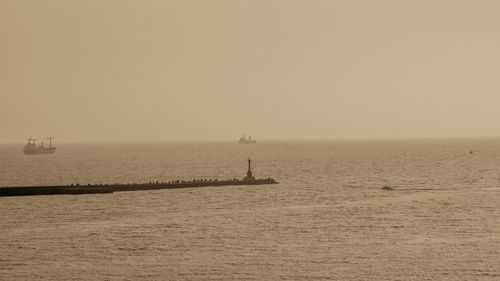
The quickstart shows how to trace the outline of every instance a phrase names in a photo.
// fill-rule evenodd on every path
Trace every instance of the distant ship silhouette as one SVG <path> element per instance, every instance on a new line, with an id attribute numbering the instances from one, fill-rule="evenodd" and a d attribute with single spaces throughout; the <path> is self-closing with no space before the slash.
<path id="1" fill-rule="evenodd" d="M 252 139 L 250 135 L 247 139 L 245 135 L 242 135 L 239 140 L 238 143 L 241 144 L 256 144 L 257 142 L 257 141 Z"/>
<path id="2" fill-rule="evenodd" d="M 35 142 L 37 140 L 30 137 L 29 139 L 28 137 L 28 142 L 24 147 L 24 154 L 30 155 L 39 154 L 54 154 L 56 147 L 53 147 L 52 144 L 53 137 L 46 137 L 49 141 L 49 147 L 45 147 L 42 141 L 41 145 L 37 147 Z"/>

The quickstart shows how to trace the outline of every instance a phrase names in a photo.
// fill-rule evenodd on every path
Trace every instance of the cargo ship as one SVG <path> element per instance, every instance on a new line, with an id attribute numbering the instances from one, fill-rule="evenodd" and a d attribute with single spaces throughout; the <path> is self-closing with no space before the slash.
<path id="1" fill-rule="evenodd" d="M 246 176 L 240 180 L 235 178 L 226 180 L 210 179 L 201 179 L 185 181 L 179 180 L 164 182 L 132 183 L 130 184 L 90 184 L 84 185 L 76 184 L 57 186 L 28 186 L 6 187 L 0 187 L 0 197 L 5 196 L 18 196 L 41 195 L 72 194 L 84 194 L 107 193 L 126 191 L 151 190 L 166 189 L 191 188 L 217 186 L 257 185 L 278 184 L 279 182 L 270 177 L 262 179 L 256 179 L 253 175 L 251 168 L 251 160 L 248 158 L 248 170 Z"/>
<path id="2" fill-rule="evenodd" d="M 258 142 L 250 137 L 252 136 L 250 136 L 248 138 L 244 135 L 242 135 L 239 140 L 238 143 L 241 144 L 255 144 Z"/>
<path id="3" fill-rule="evenodd" d="M 49 141 L 49 146 L 47 147 L 44 146 L 43 141 L 40 146 L 36 147 L 36 139 L 30 137 L 29 139 L 28 137 L 28 142 L 24 147 L 24 151 L 23 149 L 24 154 L 28 155 L 45 154 L 54 154 L 56 147 L 52 146 L 52 140 L 55 138 L 51 137 L 46 137 Z"/>

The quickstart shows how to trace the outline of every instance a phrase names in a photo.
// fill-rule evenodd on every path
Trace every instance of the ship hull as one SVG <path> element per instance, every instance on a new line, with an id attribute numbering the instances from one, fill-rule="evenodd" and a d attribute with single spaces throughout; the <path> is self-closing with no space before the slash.
<path id="1" fill-rule="evenodd" d="M 55 147 L 51 147 L 53 148 L 46 148 L 28 149 L 24 149 L 24 154 L 29 155 L 46 154 L 54 154 L 55 152 Z"/>
<path id="2" fill-rule="evenodd" d="M 255 144 L 258 142 L 255 140 L 249 140 L 251 141 L 246 140 L 248 141 L 239 141 L 239 144 Z"/>

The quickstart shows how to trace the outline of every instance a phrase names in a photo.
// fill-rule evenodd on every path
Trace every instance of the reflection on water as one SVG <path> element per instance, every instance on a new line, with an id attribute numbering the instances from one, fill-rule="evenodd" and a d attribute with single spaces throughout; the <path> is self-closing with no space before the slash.
<path id="1" fill-rule="evenodd" d="M 280 181 L 280 185 L 226 187 L 128 192 L 100 195 L 67 195 L 0 198 L 0 275 L 2 280 L 42 279 L 79 280 L 91 279 L 252 280 L 311 280 L 315 279 L 350 280 L 494 280 L 500 278 L 500 212 L 496 206 L 500 200 L 499 178 L 500 140 L 442 140 L 438 141 L 404 141 L 272 142 L 249 146 L 227 143 L 80 145 L 59 145 L 55 155 L 22 155 L 22 147 L 0 146 L 0 186 L 165 181 L 179 179 L 244 177 L 249 156 L 255 159 L 254 172 L 257 177 L 273 177 Z M 381 190 L 384 185 L 391 185 L 394 190 Z"/>

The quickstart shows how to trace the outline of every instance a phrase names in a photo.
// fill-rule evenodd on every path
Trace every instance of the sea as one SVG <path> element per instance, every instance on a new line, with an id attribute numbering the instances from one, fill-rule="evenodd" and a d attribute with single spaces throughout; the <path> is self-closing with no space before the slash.
<path id="1" fill-rule="evenodd" d="M 208 187 L 180 189 L 120 192 L 105 194 L 0 197 L 0 280 L 500 280 L 500 138 L 478 139 L 339 140 L 331 141 L 262 141 L 255 145 L 240 145 L 235 142 L 194 142 L 78 144 L 58 144 L 54 155 L 22 155 L 23 145 L 0 145 L 0 186 L 133 183 L 178 180 L 243 178 L 247 173 L 247 158 L 252 158 L 253 173 L 258 178 L 271 177 L 279 181 L 278 185 Z M 387 185 L 393 190 L 381 189 Z"/>

